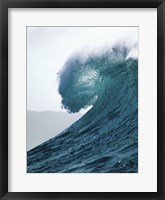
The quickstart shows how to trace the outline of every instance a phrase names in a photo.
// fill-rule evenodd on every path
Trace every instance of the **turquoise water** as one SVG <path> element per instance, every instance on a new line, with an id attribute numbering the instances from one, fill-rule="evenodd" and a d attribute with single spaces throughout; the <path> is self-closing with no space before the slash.
<path id="1" fill-rule="evenodd" d="M 92 105 L 93 107 L 81 118 L 67 129 L 55 137 L 27 152 L 27 172 L 32 173 L 56 173 L 60 172 L 67 173 L 138 173 L 138 59 L 128 58 L 130 49 L 123 45 L 118 45 L 110 50 L 106 49 L 99 55 L 90 55 L 84 61 L 80 55 L 75 55 L 69 58 L 59 76 L 59 92 L 62 98 L 62 106 L 69 112 L 73 113 Z"/>

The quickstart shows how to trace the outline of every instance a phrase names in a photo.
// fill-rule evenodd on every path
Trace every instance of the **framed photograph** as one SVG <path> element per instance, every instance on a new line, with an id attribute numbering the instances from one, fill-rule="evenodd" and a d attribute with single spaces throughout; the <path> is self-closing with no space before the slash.
<path id="1" fill-rule="evenodd" d="M 31 1 L 25 0 L 0 0 L 0 36 L 1 40 L 0 57 L 0 140 L 0 198 L 5 199 L 105 199 L 165 199 L 164 188 L 165 175 L 164 120 L 164 82 L 165 78 L 164 69 L 164 12 L 165 4 L 163 0 L 157 1 L 152 0 L 144 1 L 137 0 L 127 1 L 96 0 L 82 1 L 35 0 Z"/>

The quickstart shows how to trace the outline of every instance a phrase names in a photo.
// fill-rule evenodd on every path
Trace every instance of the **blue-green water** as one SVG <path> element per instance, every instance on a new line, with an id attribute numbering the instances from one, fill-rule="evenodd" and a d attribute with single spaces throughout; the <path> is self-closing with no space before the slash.
<path id="1" fill-rule="evenodd" d="M 138 59 L 128 58 L 129 48 L 123 45 L 119 45 L 110 50 L 106 49 L 99 55 L 90 55 L 84 61 L 80 56 L 76 55 L 72 56 L 66 63 L 59 75 L 59 93 L 61 94 L 63 107 L 70 112 L 77 112 L 81 109 L 91 105 L 93 106 L 84 116 L 57 136 L 31 150 L 27 154 L 27 172 L 32 173 L 55 173 L 59 172 L 68 173 L 134 173 L 138 172 Z"/>

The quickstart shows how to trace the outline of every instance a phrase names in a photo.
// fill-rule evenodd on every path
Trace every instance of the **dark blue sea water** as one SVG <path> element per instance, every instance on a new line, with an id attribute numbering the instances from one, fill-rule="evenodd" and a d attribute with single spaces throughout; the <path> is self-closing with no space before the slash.
<path id="1" fill-rule="evenodd" d="M 56 173 L 60 172 L 65 173 L 138 173 L 138 59 L 128 58 L 129 48 L 123 45 L 118 45 L 111 50 L 105 49 L 101 55 L 90 55 L 84 62 L 81 57 L 76 55 L 71 57 L 66 63 L 59 76 L 59 93 L 61 94 L 63 107 L 70 112 L 77 112 L 81 109 L 91 105 L 94 106 L 84 116 L 60 134 L 31 150 L 27 154 L 27 173 Z"/>

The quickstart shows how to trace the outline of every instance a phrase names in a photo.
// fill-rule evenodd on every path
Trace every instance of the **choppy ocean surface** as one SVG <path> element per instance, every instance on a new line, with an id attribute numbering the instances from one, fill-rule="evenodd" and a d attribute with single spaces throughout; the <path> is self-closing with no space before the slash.
<path id="1" fill-rule="evenodd" d="M 81 118 L 67 129 L 55 137 L 27 152 L 27 172 L 30 173 L 112 173 L 138 173 L 138 60 L 129 56 L 130 49 L 123 45 L 118 45 L 110 50 L 106 49 L 101 55 L 91 55 L 84 61 L 78 56 L 72 56 L 66 63 L 63 70 L 60 74 L 59 94 L 61 94 L 63 107 L 70 112 L 77 112 L 82 108 L 92 105 L 94 106 Z"/>

